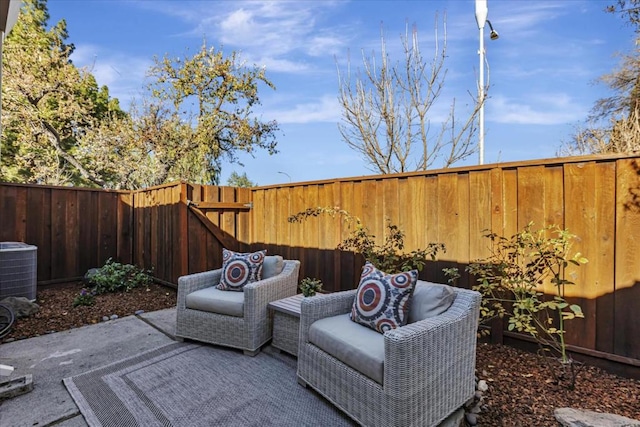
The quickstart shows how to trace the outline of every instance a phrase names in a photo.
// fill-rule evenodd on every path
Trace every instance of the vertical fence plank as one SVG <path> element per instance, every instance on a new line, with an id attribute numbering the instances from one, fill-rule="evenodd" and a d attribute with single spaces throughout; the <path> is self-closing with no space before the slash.
<path id="1" fill-rule="evenodd" d="M 305 254 L 304 247 L 306 243 L 305 239 L 304 224 L 296 223 L 289 223 L 287 220 L 287 227 L 289 230 L 291 241 L 290 259 L 300 260 L 302 265 L 305 262 L 304 257 Z M 291 196 L 290 215 L 294 215 L 305 210 L 308 207 L 304 199 L 305 191 L 305 187 L 301 186 L 294 186 L 291 191 Z M 299 272 L 302 279 L 303 277 L 303 272 Z"/>
<path id="2" fill-rule="evenodd" d="M 590 162 L 567 165 L 564 168 L 564 181 L 567 193 L 572 195 L 572 202 L 566 206 L 565 215 L 565 227 L 577 237 L 573 249 L 585 253 L 594 247 L 598 232 L 596 218 L 597 210 L 595 206 L 597 189 L 596 185 L 595 164 Z M 584 319 L 567 322 L 566 337 L 569 341 L 587 348 L 595 348 L 597 283 L 586 280 L 591 270 L 596 270 L 598 263 L 578 267 L 571 265 L 566 268 L 566 278 L 576 283 L 565 287 L 565 294 L 570 303 L 581 305 L 584 315 Z M 553 284 L 547 284 L 546 292 L 552 295 L 559 293 Z"/>
<path id="3" fill-rule="evenodd" d="M 614 310 L 615 276 L 615 260 L 614 256 L 616 249 L 615 244 L 616 222 L 616 164 L 612 162 L 597 163 L 596 184 L 596 226 L 594 246 L 594 250 L 590 250 L 588 255 L 586 248 L 583 252 L 595 268 L 585 273 L 595 273 L 591 275 L 584 274 L 583 281 L 593 281 L 597 290 L 596 299 L 596 350 L 610 353 L 614 353 L 614 336 L 611 332 L 611 325 L 615 324 Z"/>
<path id="4" fill-rule="evenodd" d="M 242 210 L 237 215 L 237 240 L 241 243 L 243 252 L 249 252 L 250 234 L 250 218 L 253 210 Z M 237 201 L 246 205 L 251 205 L 252 201 L 252 193 L 250 188 L 237 188 Z"/>
<path id="5" fill-rule="evenodd" d="M 458 255 L 460 251 L 458 233 L 460 209 L 458 194 L 458 175 L 454 173 L 438 175 L 438 241 L 445 244 L 447 252 L 439 257 L 441 261 L 436 264 L 436 269 L 433 281 L 440 282 L 446 281 L 442 272 L 442 268 L 457 268 Z"/>
<path id="6" fill-rule="evenodd" d="M 118 198 L 117 227 L 119 231 L 117 235 L 117 258 L 128 264 L 133 263 L 133 245 L 133 193 L 119 193 Z M 95 260 L 92 260 L 90 264 L 94 264 Z"/>
<path id="7" fill-rule="evenodd" d="M 292 189 L 289 187 L 285 187 L 277 189 L 277 194 L 276 217 L 272 226 L 277 231 L 277 238 L 276 242 L 277 246 L 277 252 L 285 259 L 290 259 L 291 255 L 291 228 L 288 223 L 287 218 L 292 214 L 291 209 L 291 193 Z"/>
<path id="8" fill-rule="evenodd" d="M 351 251 L 345 251 L 339 251 L 340 260 L 339 283 L 336 288 L 341 290 L 354 289 L 357 285 L 356 279 L 359 275 L 359 267 L 356 266 L 356 262 L 355 254 Z M 340 202 L 338 206 L 353 215 L 357 216 L 361 215 L 360 207 L 355 205 L 354 202 L 359 196 L 359 190 L 362 184 L 358 182 L 340 182 Z M 340 234 L 338 239 L 340 243 L 349 237 L 354 228 L 345 222 L 344 218 L 340 217 L 338 220 L 338 227 Z"/>
<path id="9" fill-rule="evenodd" d="M 191 211 L 188 215 L 188 238 L 189 236 L 188 254 L 189 272 L 199 272 L 214 269 L 214 267 L 208 264 L 207 254 L 212 257 L 215 256 L 213 242 L 209 246 L 208 242 L 214 239 L 207 233 L 203 232 L 203 228 L 199 221 Z M 197 184 L 189 184 L 190 190 L 189 199 L 197 205 L 202 201 L 202 186 Z M 211 219 L 210 212 L 207 212 L 207 218 Z M 206 201 L 209 201 L 210 194 L 207 194 Z"/>
<path id="10" fill-rule="evenodd" d="M 640 263 L 637 258 L 640 251 L 640 199 L 640 162 L 636 159 L 622 159 L 617 161 L 616 212 L 616 260 L 615 275 L 616 279 L 615 300 L 614 348 L 616 354 L 640 359 L 640 340 L 636 339 L 640 334 L 640 324 L 637 320 L 638 307 L 629 301 L 640 301 Z"/>
<path id="11" fill-rule="evenodd" d="M 538 229 L 544 226 L 545 218 L 545 200 L 544 167 L 540 166 L 526 166 L 518 169 L 518 193 L 517 197 L 518 227 L 518 231 L 521 230 L 530 222 L 534 222 L 534 229 Z"/>
<path id="12" fill-rule="evenodd" d="M 66 196 L 67 190 L 52 191 L 52 216 L 51 239 L 56 244 L 52 247 L 51 260 L 51 279 L 57 279 L 65 276 L 69 273 L 65 272 L 66 265 L 67 247 L 66 234 L 65 230 L 66 224 L 67 201 Z"/>
<path id="13" fill-rule="evenodd" d="M 27 243 L 36 245 L 38 249 L 37 281 L 47 281 L 51 280 L 51 256 L 52 252 L 51 237 L 51 190 L 49 189 L 34 187 L 29 187 L 27 199 Z M 94 247 L 93 240 L 87 248 L 86 252 L 90 252 L 95 253 L 95 250 L 88 250 Z M 90 225 L 95 229 L 95 223 L 92 221 L 85 221 Z"/>
<path id="14" fill-rule="evenodd" d="M 492 171 L 482 171 L 469 173 L 469 232 L 468 238 L 469 246 L 468 261 L 474 261 L 488 256 L 488 245 L 481 236 L 488 230 L 492 229 L 492 222 L 493 218 L 492 209 Z M 471 286 L 468 283 L 467 287 Z"/>
<path id="15" fill-rule="evenodd" d="M 0 221 L 3 225 L 0 229 L 0 241 L 13 241 L 18 240 L 18 233 L 15 226 L 17 215 L 16 209 L 17 205 L 17 196 L 19 189 L 18 187 L 10 186 L 0 185 L 0 199 L 2 202 L 0 212 L 1 212 Z"/>
<path id="16" fill-rule="evenodd" d="M 96 236 L 98 218 L 97 205 L 94 201 L 98 199 L 96 193 L 85 191 L 78 191 L 77 196 L 78 210 L 80 213 L 80 220 L 78 223 L 79 232 L 78 233 L 78 244 L 80 248 L 87 248 L 79 251 L 78 256 L 79 270 L 85 272 L 91 268 L 96 268 L 102 266 L 97 261 L 97 254 L 95 250 L 88 250 L 88 248 L 95 248 Z M 93 200 L 94 193 L 96 198 Z"/>

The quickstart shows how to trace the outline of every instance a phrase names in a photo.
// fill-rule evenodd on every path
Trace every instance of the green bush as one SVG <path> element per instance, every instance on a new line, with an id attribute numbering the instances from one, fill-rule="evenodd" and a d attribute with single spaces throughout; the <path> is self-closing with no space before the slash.
<path id="1" fill-rule="evenodd" d="M 557 356 L 562 370 L 569 370 L 569 388 L 573 388 L 575 384 L 574 362 L 568 353 L 565 338 L 565 322 L 584 317 L 580 306 L 568 303 L 565 298 L 565 287 L 575 283 L 567 279 L 567 266 L 572 265 L 577 266 L 589 262 L 578 252 L 572 254 L 572 242 L 576 237 L 567 230 L 551 225 L 536 231 L 532 230 L 533 223 L 529 223 L 523 230 L 508 238 L 490 232 L 484 235 L 492 241 L 490 257 L 471 263 L 466 270 L 476 277 L 477 282 L 473 289 L 478 291 L 483 295 L 480 312 L 481 322 L 496 317 L 506 317 L 508 321 L 508 330 L 527 333 L 535 339 L 539 346 L 542 354 Z M 545 296 L 540 287 L 545 283 L 551 283 L 555 288 L 555 295 Z M 559 383 L 566 375 L 562 371 L 559 376 L 552 370 L 554 376 Z M 450 276 L 455 277 L 454 272 L 446 272 Z"/>
<path id="2" fill-rule="evenodd" d="M 97 270 L 95 274 L 90 277 L 90 282 L 93 286 L 93 291 L 97 294 L 101 294 L 115 292 L 127 292 L 134 288 L 141 286 L 145 286 L 151 283 L 151 276 L 144 270 L 130 264 L 123 264 L 116 262 L 109 258 L 103 267 Z"/>
<path id="3" fill-rule="evenodd" d="M 314 295 L 321 290 L 323 284 L 321 280 L 314 278 L 305 277 L 300 283 L 299 287 L 305 297 L 315 296 Z"/>
<path id="4" fill-rule="evenodd" d="M 94 305 L 95 301 L 95 292 L 87 290 L 88 289 L 83 288 L 80 292 L 78 296 L 75 297 L 72 303 L 73 307 L 82 306 L 90 306 Z"/>

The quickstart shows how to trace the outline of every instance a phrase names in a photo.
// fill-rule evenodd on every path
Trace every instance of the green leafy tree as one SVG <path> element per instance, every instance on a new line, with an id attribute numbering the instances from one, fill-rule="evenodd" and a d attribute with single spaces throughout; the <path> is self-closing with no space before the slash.
<path id="1" fill-rule="evenodd" d="M 227 56 L 220 50 L 208 47 L 204 42 L 199 51 L 192 56 L 156 59 L 148 74 L 153 80 L 149 87 L 153 104 L 168 113 L 166 119 L 175 123 L 189 124 L 183 131 L 181 144 L 171 146 L 164 157 L 158 155 L 158 161 L 164 169 L 165 177 L 174 176 L 197 183 L 218 183 L 223 160 L 237 161 L 236 152 L 241 151 L 252 153 L 259 148 L 265 149 L 271 154 L 277 153 L 275 134 L 279 129 L 275 121 L 262 122 L 254 116 L 254 108 L 260 104 L 258 88 L 261 83 L 275 90 L 274 85 L 267 79 L 263 68 L 242 66 L 236 51 Z"/>
<path id="2" fill-rule="evenodd" d="M 79 69 L 69 60 L 75 46 L 66 42 L 68 35 L 65 20 L 61 21 L 47 29 L 49 17 L 45 0 L 25 0 L 18 21 L 4 44 L 3 67 L 3 125 L 1 178 L 10 181 L 55 184 L 71 184 L 107 186 L 109 181 L 92 170 L 84 160 L 87 156 L 87 147 L 81 148 L 79 142 L 88 130 L 111 118 L 124 116 L 116 100 L 111 99 L 106 86 L 98 87 L 96 80 L 88 71 Z"/>
<path id="3" fill-rule="evenodd" d="M 245 172 L 241 175 L 234 171 L 232 172 L 227 181 L 227 186 L 240 187 L 244 187 L 248 188 L 257 186 L 257 183 L 250 180 L 247 176 Z"/>
<path id="4" fill-rule="evenodd" d="M 193 57 L 158 60 L 148 73 L 153 79 L 149 92 L 141 101 L 134 102 L 128 114 L 122 111 L 105 86 L 99 87 L 90 70 L 77 68 L 70 59 L 74 46 L 67 42 L 68 35 L 64 19 L 48 29 L 47 0 L 25 0 L 19 19 L 5 43 L 3 62 L 3 131 L 0 155 L 0 179 L 7 181 L 61 185 L 75 185 L 134 189 L 179 180 L 217 184 L 222 160 L 236 161 L 237 150 L 252 153 L 259 147 L 275 154 L 277 123 L 262 122 L 253 117 L 253 108 L 259 104 L 258 87 L 260 82 L 274 88 L 262 69 L 243 67 L 234 51 L 229 57 L 204 45 Z"/>

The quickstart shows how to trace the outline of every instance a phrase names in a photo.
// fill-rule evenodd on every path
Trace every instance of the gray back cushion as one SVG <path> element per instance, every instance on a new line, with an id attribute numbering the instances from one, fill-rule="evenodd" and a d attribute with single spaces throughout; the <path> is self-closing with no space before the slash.
<path id="1" fill-rule="evenodd" d="M 445 312 L 451 305 L 455 298 L 455 293 L 452 287 L 447 285 L 434 283 L 418 280 L 413 294 L 409 311 L 409 316 L 408 323 L 416 322 L 427 318 L 436 316 Z"/>
<path id="2" fill-rule="evenodd" d="M 262 278 L 264 279 L 276 276 L 282 272 L 284 261 L 282 256 L 276 255 L 266 256 L 263 263 L 262 272 Z"/>

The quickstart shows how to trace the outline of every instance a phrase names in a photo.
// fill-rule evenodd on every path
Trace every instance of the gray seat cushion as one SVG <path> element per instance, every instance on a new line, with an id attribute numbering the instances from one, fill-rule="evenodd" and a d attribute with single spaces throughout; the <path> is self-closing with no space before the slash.
<path id="1" fill-rule="evenodd" d="M 190 293 L 186 297 L 186 308 L 238 317 L 243 317 L 244 301 L 244 292 L 232 292 L 220 290 L 213 286 Z"/>
<path id="2" fill-rule="evenodd" d="M 379 384 L 383 384 L 384 366 L 384 336 L 377 332 L 367 327 L 354 322 L 349 317 L 349 313 L 318 320 L 312 324 L 309 330 L 309 341 L 316 346 Z"/>
<path id="3" fill-rule="evenodd" d="M 284 263 L 283 257 L 278 255 L 265 256 L 262 268 L 262 278 L 265 279 L 276 276 L 281 273 L 283 269 Z"/>
<path id="4" fill-rule="evenodd" d="M 436 316 L 445 312 L 451 305 L 455 298 L 455 293 L 452 287 L 447 285 L 434 283 L 418 280 L 413 294 L 409 311 L 408 323 L 416 322 L 427 318 Z"/>

